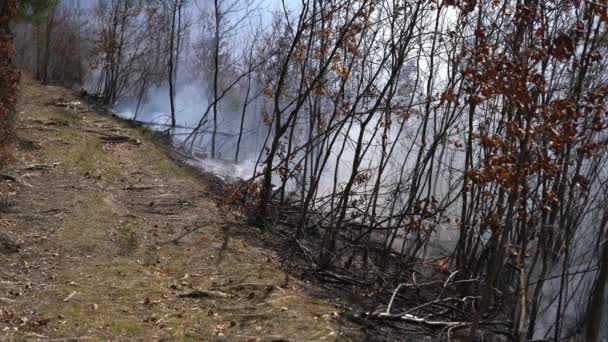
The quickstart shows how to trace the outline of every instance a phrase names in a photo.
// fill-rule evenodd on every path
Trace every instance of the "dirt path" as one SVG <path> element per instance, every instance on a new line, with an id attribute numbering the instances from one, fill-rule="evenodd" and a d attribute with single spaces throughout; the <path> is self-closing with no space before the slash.
<path id="1" fill-rule="evenodd" d="M 62 88 L 43 86 L 24 78 L 19 109 L 19 142 L 11 170 L 6 170 L 0 182 L 0 234 L 0 278 L 0 340 L 50 340 L 241 341 L 302 341 L 345 340 L 345 331 L 336 308 L 307 296 L 294 281 L 283 288 L 285 276 L 272 253 L 249 245 L 234 232 L 240 229 L 254 229 L 240 226 L 206 197 L 205 186 L 192 174 L 170 161 L 161 148 L 150 141 L 143 130 L 131 128 L 108 116 L 53 106 L 53 102 L 77 100 L 75 94 Z M 1 245 L 4 234 L 19 243 L 19 252 L 10 254 L 10 244 Z M 169 241 L 181 236 L 177 243 Z"/>

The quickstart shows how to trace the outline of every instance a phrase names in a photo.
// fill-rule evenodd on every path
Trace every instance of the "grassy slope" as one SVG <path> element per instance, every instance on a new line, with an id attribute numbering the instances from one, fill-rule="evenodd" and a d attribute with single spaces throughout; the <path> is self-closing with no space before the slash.
<path id="1" fill-rule="evenodd" d="M 272 253 L 249 245 L 238 237 L 238 230 L 236 222 L 207 198 L 205 186 L 193 175 L 171 162 L 160 147 L 149 141 L 143 131 L 127 127 L 114 119 L 91 112 L 80 112 L 50 105 L 59 99 L 76 100 L 74 94 L 61 88 L 42 86 L 25 78 L 19 108 L 19 141 L 13 173 L 22 183 L 4 182 L 0 184 L 0 229 L 23 244 L 19 254 L 0 255 L 0 340 L 32 340 L 50 338 L 69 338 L 97 340 L 197 340 L 262 341 L 280 340 L 299 341 L 343 340 L 345 331 L 336 308 L 307 296 L 295 282 L 281 288 L 285 278 Z M 229 294 L 228 298 L 181 298 L 177 296 L 195 289 L 214 290 Z M 142 142 L 105 143 L 102 138 L 108 135 L 129 136 Z M 194 228 L 200 229 L 180 239 L 178 243 L 163 243 Z"/>

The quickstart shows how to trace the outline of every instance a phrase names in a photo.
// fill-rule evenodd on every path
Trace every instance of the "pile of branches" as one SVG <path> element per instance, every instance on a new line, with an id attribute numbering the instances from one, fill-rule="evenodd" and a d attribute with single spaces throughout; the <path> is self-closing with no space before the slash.
<path id="1" fill-rule="evenodd" d="M 447 339 L 465 335 L 471 325 L 480 302 L 479 291 L 483 286 L 481 278 L 464 279 L 458 277 L 459 271 L 450 271 L 447 257 L 435 260 L 419 258 L 415 256 L 404 257 L 398 253 L 383 248 L 381 243 L 357 243 L 353 234 L 340 234 L 332 264 L 323 264 L 318 253 L 322 248 L 324 235 L 328 230 L 326 215 L 321 211 L 308 213 L 306 226 L 300 226 L 301 210 L 293 193 L 289 193 L 281 200 L 280 191 L 276 191 L 271 198 L 269 216 L 261 227 L 263 233 L 267 234 L 266 243 L 279 252 L 291 271 L 306 279 L 313 281 L 325 291 L 322 295 L 344 303 L 345 317 L 358 324 L 370 327 L 375 333 L 393 331 L 403 338 L 421 335 Z M 225 195 L 215 198 L 223 204 L 238 209 L 251 222 L 255 222 L 256 194 L 247 192 L 260 189 L 254 181 L 211 186 L 213 193 Z M 495 296 L 495 301 L 480 323 L 481 328 L 476 335 L 490 341 L 501 341 L 510 335 L 510 322 L 504 315 L 504 305 L 511 305 L 512 295 Z M 352 219 L 344 232 L 363 231 L 366 227 Z M 465 291 L 472 295 L 462 295 Z M 215 178 L 211 184 L 218 183 Z"/>

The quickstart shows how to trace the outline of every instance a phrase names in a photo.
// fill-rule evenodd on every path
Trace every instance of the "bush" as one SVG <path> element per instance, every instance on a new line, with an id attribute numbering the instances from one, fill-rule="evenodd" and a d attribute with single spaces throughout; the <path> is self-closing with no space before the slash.
<path id="1" fill-rule="evenodd" d="M 12 32 L 12 25 L 16 15 L 16 0 L 0 0 L 0 168 L 2 168 L 10 155 L 10 147 L 14 134 L 13 127 L 17 97 L 17 91 L 19 76 L 14 64 L 15 51 Z"/>

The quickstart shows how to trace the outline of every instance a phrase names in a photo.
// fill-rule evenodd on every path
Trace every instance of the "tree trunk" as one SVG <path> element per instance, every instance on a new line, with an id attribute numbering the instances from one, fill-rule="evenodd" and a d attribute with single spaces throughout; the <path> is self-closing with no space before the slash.
<path id="1" fill-rule="evenodd" d="M 218 89 L 219 67 L 220 26 L 221 18 L 220 7 L 219 0 L 214 0 L 215 14 L 215 26 L 214 53 L 214 70 L 213 89 L 214 93 L 213 114 L 212 144 L 211 151 L 211 157 L 216 159 L 216 137 L 217 131 L 218 109 Z"/>
<path id="2" fill-rule="evenodd" d="M 46 39 L 45 44 L 45 48 L 43 64 L 42 69 L 42 78 L 41 80 L 44 85 L 48 84 L 48 68 L 50 56 L 50 42 L 52 35 L 52 31 L 54 24 L 54 18 L 57 6 L 56 4 L 52 9 L 49 17 L 47 21 Z"/>
<path id="3" fill-rule="evenodd" d="M 245 117 L 249 99 L 251 87 L 251 79 L 252 75 L 251 74 L 252 60 L 251 60 L 253 52 L 253 46 L 252 46 L 249 58 L 250 58 L 249 63 L 249 73 L 247 81 L 247 88 L 241 115 L 241 119 L 235 155 L 235 163 L 238 163 L 239 159 L 240 148 L 242 137 Z"/>
<path id="4" fill-rule="evenodd" d="M 174 84 L 173 75 L 174 69 L 174 49 L 175 33 L 175 29 L 176 13 L 179 0 L 174 0 L 172 12 L 171 37 L 170 35 L 169 65 L 169 75 L 168 73 L 169 81 L 169 96 L 170 100 L 171 120 L 171 129 L 174 130 L 176 125 L 175 107 L 174 98 Z"/>
<path id="5" fill-rule="evenodd" d="M 606 241 L 606 234 L 604 234 L 605 238 L 603 240 L 597 274 L 590 297 L 586 314 L 585 327 L 586 342 L 597 342 L 600 334 L 600 330 L 602 326 L 602 316 L 604 305 L 604 300 L 608 278 L 608 241 Z M 608 210 L 606 210 L 602 219 L 602 232 L 608 221 Z"/>

